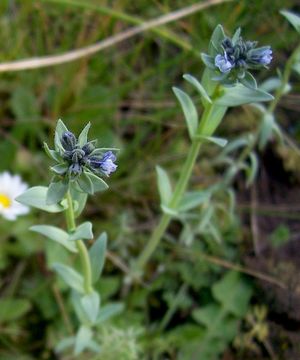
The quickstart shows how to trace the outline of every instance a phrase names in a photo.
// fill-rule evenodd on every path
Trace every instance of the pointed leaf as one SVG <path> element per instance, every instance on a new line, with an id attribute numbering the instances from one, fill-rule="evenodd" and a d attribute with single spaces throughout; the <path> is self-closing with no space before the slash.
<path id="1" fill-rule="evenodd" d="M 203 190 L 205 191 L 197 191 L 189 192 L 185 193 L 185 194 L 180 202 L 178 210 L 182 212 L 188 211 L 208 201 L 211 195 L 211 191 L 207 191 Z"/>
<path id="2" fill-rule="evenodd" d="M 184 92 L 178 88 L 174 87 L 173 86 L 173 90 L 175 94 L 181 105 L 186 121 L 190 137 L 191 137 L 192 139 L 196 132 L 198 125 L 198 114 L 194 104 L 193 103 L 192 99 Z"/>
<path id="3" fill-rule="evenodd" d="M 70 287 L 82 293 L 84 293 L 83 281 L 83 277 L 76 271 L 70 267 L 60 263 L 56 263 L 52 264 L 53 271 L 54 269 L 63 279 Z"/>
<path id="4" fill-rule="evenodd" d="M 46 204 L 46 199 L 47 195 L 48 187 L 41 186 L 38 186 L 30 188 L 16 198 L 15 200 L 23 204 L 43 210 L 52 213 L 63 212 L 64 208 L 58 204 L 54 204 L 50 205 Z"/>
<path id="5" fill-rule="evenodd" d="M 157 177 L 157 181 L 161 202 L 161 203 L 167 205 L 170 201 L 172 197 L 172 188 L 170 180 L 167 173 L 164 169 L 159 166 L 156 166 Z"/>
<path id="6" fill-rule="evenodd" d="M 90 328 L 86 326 L 82 325 L 76 335 L 75 344 L 74 355 L 76 355 L 76 356 L 83 352 L 88 346 L 89 343 L 92 337 L 92 332 Z"/>
<path id="7" fill-rule="evenodd" d="M 289 11 L 283 10 L 279 12 L 290 22 L 290 23 L 296 30 L 299 34 L 300 32 L 300 16 L 297 15 Z"/>
<path id="8" fill-rule="evenodd" d="M 102 307 L 101 308 L 98 315 L 96 322 L 98 324 L 99 324 L 107 320 L 112 317 L 117 315 L 123 311 L 124 309 L 124 305 L 121 303 L 112 303 L 114 304 L 109 304 Z"/>
<path id="9" fill-rule="evenodd" d="M 91 260 L 92 278 L 94 284 L 99 278 L 101 274 L 104 265 L 106 253 L 107 239 L 107 235 L 106 233 L 102 233 L 97 239 L 94 243 L 89 250 L 90 262 Z"/>
<path id="10" fill-rule="evenodd" d="M 55 165 L 49 168 L 52 170 L 52 171 L 59 175 L 61 175 L 65 174 L 68 170 L 68 165 L 66 164 L 58 164 L 56 165 Z"/>
<path id="11" fill-rule="evenodd" d="M 206 91 L 202 85 L 196 78 L 191 75 L 187 74 L 183 75 L 183 78 L 192 84 L 199 92 L 201 96 L 207 104 L 208 103 L 212 104 L 212 101 L 208 95 Z"/>
<path id="12" fill-rule="evenodd" d="M 55 145 L 55 150 L 59 152 L 60 150 L 64 150 L 63 149 L 61 142 L 61 138 L 64 132 L 68 131 L 67 127 L 65 125 L 61 119 L 59 119 L 56 126 L 54 139 Z"/>
<path id="13" fill-rule="evenodd" d="M 68 241 L 69 235 L 68 233 L 56 227 L 47 225 L 37 225 L 29 227 L 29 230 L 36 232 L 45 236 L 49 239 L 54 241 L 60 244 L 70 251 L 76 253 L 77 249 L 74 243 Z"/>
<path id="14" fill-rule="evenodd" d="M 100 305 L 100 297 L 98 293 L 94 291 L 92 291 L 92 292 L 86 295 L 81 298 L 81 303 L 84 310 L 89 319 L 92 323 L 95 323 L 98 316 L 99 309 Z"/>
<path id="15" fill-rule="evenodd" d="M 216 104 L 231 107 L 237 106 L 254 102 L 269 101 L 273 100 L 273 96 L 260 89 L 250 89 L 238 83 L 236 86 L 224 89 L 224 94 L 216 102 Z"/>
<path id="16" fill-rule="evenodd" d="M 92 225 L 92 223 L 90 222 L 84 222 L 76 228 L 75 232 L 70 235 L 69 235 L 68 239 L 69 241 L 73 241 L 83 239 L 88 239 L 88 240 L 93 238 Z"/>
<path id="17" fill-rule="evenodd" d="M 88 140 L 87 138 L 88 134 L 91 124 L 90 121 L 84 128 L 80 134 L 78 138 L 78 143 L 80 147 L 82 147 L 86 144 Z"/>
<path id="18" fill-rule="evenodd" d="M 165 205 L 161 204 L 161 208 L 164 213 L 170 215 L 174 217 L 178 217 L 179 214 L 177 209 L 173 209 Z"/>
<path id="19" fill-rule="evenodd" d="M 44 142 L 43 145 L 44 145 L 44 149 L 47 155 L 52 159 L 58 162 L 60 162 L 62 159 L 57 151 L 53 150 L 48 147 L 47 143 Z"/>
<path id="20" fill-rule="evenodd" d="M 255 79 L 251 73 L 250 72 L 246 72 L 245 75 L 240 81 L 245 87 L 252 89 L 257 89 L 257 83 Z"/>
<path id="21" fill-rule="evenodd" d="M 107 184 L 104 180 L 94 174 L 90 172 L 88 172 L 86 173 L 91 182 L 93 186 L 93 190 L 95 194 L 95 192 L 103 191 L 107 190 L 109 186 Z"/>
<path id="22" fill-rule="evenodd" d="M 90 178 L 87 174 L 86 172 L 83 172 L 77 180 L 77 182 L 83 192 L 90 194 L 94 194 L 94 187 L 92 182 Z"/>
<path id="23" fill-rule="evenodd" d="M 53 205 L 58 203 L 62 200 L 66 193 L 68 189 L 68 184 L 62 181 L 57 181 L 59 182 L 53 182 L 49 185 L 46 198 L 46 204 L 49 205 Z"/>
<path id="24" fill-rule="evenodd" d="M 247 178 L 247 186 L 250 186 L 254 181 L 258 171 L 258 160 L 257 155 L 253 152 L 252 151 L 249 155 L 250 164 L 246 170 Z"/>
<path id="25" fill-rule="evenodd" d="M 223 147 L 227 145 L 228 141 L 227 139 L 217 137 L 209 136 L 196 135 L 194 138 L 197 139 L 202 139 L 213 143 L 221 147 Z"/>

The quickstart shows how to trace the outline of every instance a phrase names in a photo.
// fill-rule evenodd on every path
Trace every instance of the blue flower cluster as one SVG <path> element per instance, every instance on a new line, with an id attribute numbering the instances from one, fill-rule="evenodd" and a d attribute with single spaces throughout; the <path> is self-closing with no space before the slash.
<path id="1" fill-rule="evenodd" d="M 209 54 L 202 54 L 202 59 L 207 67 L 212 71 L 211 78 L 212 80 L 220 82 L 221 84 L 231 86 L 239 82 L 250 88 L 257 88 L 256 80 L 248 70 L 255 69 L 266 68 L 270 63 L 272 59 L 272 51 L 270 47 L 271 46 L 257 47 L 257 42 L 248 41 L 244 41 L 240 34 L 241 32 L 239 28 L 235 33 L 232 38 L 226 36 L 221 25 L 218 25 L 215 30 L 210 41 Z"/>
<path id="2" fill-rule="evenodd" d="M 68 163 L 68 172 L 72 177 L 76 177 L 80 175 L 83 171 L 84 167 L 88 167 L 92 172 L 103 174 L 108 176 L 116 170 L 117 166 L 114 162 L 116 161 L 116 157 L 111 151 L 103 152 L 95 148 L 95 141 L 91 141 L 80 147 L 74 134 L 69 131 L 67 131 L 62 134 L 60 141 L 63 148 L 62 158 Z"/>
<path id="3" fill-rule="evenodd" d="M 240 69 L 256 69 L 265 66 L 269 65 L 272 59 L 272 51 L 270 47 L 271 46 L 267 46 L 259 48 L 255 48 L 257 43 L 248 41 L 244 42 L 241 36 L 235 45 L 229 38 L 224 39 L 221 44 L 223 50 L 223 54 L 217 54 L 215 58 L 215 65 L 222 73 L 226 73 L 230 72 L 233 68 Z"/>

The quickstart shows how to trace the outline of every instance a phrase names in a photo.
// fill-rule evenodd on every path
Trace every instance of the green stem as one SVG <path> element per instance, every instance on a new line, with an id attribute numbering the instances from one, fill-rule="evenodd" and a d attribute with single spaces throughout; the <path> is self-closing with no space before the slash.
<path id="1" fill-rule="evenodd" d="M 179 179 L 177 183 L 171 200 L 169 206 L 172 210 L 176 210 L 186 190 L 187 185 L 191 176 L 202 142 L 199 138 L 194 138 L 190 148 L 185 162 L 181 170 Z M 141 273 L 147 262 L 157 247 L 171 220 L 172 216 L 169 214 L 164 213 L 161 218 L 159 223 L 155 229 L 149 241 L 137 260 L 134 271 L 137 276 Z M 214 104 L 209 104 L 206 108 L 203 113 L 199 126 L 197 133 L 199 135 L 201 135 L 202 131 L 205 127 L 205 124 L 212 119 L 210 119 L 211 110 Z"/>
<path id="2" fill-rule="evenodd" d="M 286 87 L 288 83 L 292 69 L 293 66 L 297 60 L 298 56 L 300 52 L 300 43 L 293 52 L 291 56 L 289 58 L 287 62 L 282 76 L 281 83 L 281 84 L 275 93 L 273 101 L 269 104 L 268 111 L 269 113 L 273 113 L 280 99 L 284 93 Z"/>
<path id="3" fill-rule="evenodd" d="M 91 265 L 89 255 L 86 246 L 82 240 L 76 240 L 76 246 L 78 250 L 82 265 L 84 280 L 84 288 L 86 293 L 89 293 L 93 291 L 92 282 L 92 276 Z M 66 215 L 66 219 L 68 231 L 75 231 L 76 227 L 75 219 L 72 196 L 69 190 L 66 195 L 67 202 L 68 206 L 65 213 Z"/>

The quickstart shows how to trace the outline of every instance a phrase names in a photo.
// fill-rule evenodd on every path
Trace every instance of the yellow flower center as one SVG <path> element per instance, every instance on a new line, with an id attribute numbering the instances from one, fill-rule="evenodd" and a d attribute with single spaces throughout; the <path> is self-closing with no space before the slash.
<path id="1" fill-rule="evenodd" d="M 11 200 L 6 194 L 0 193 L 0 204 L 5 208 L 9 208 L 11 205 L 12 200 L 11 202 Z"/>

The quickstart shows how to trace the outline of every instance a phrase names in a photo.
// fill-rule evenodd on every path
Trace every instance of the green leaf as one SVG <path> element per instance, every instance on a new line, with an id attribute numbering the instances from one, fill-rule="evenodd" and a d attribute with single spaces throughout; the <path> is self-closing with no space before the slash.
<path id="1" fill-rule="evenodd" d="M 214 325 L 214 323 L 219 314 L 221 309 L 219 305 L 218 305 L 214 303 L 204 306 L 199 309 L 195 309 L 192 313 L 192 315 L 193 319 L 199 323 L 204 325 L 208 328 L 209 328 Z"/>
<path id="2" fill-rule="evenodd" d="M 193 85 L 199 92 L 204 101 L 204 103 L 212 103 L 212 101 L 208 95 L 206 91 L 202 85 L 196 78 L 191 75 L 187 74 L 186 74 L 182 76 L 184 77 L 183 78 Z"/>
<path id="3" fill-rule="evenodd" d="M 257 83 L 255 79 L 251 73 L 246 71 L 245 75 L 244 77 L 240 79 L 240 81 L 245 87 L 256 90 L 257 88 Z"/>
<path id="4" fill-rule="evenodd" d="M 56 353 L 60 353 L 71 347 L 75 344 L 75 337 L 73 336 L 69 337 L 67 337 L 61 340 L 55 347 L 55 351 Z"/>
<path id="5" fill-rule="evenodd" d="M 172 197 L 172 188 L 170 180 L 167 173 L 164 169 L 159 166 L 156 166 L 157 180 L 158 187 L 161 201 L 162 204 L 167 205 L 170 201 Z"/>
<path id="6" fill-rule="evenodd" d="M 190 137 L 192 139 L 195 134 L 197 130 L 198 124 L 198 114 L 196 109 L 191 98 L 184 92 L 178 88 L 174 87 L 173 86 L 173 90 L 175 94 L 181 105 L 186 121 Z"/>
<path id="7" fill-rule="evenodd" d="M 81 323 L 89 323 L 90 321 L 84 309 L 83 308 L 81 300 L 82 299 L 82 295 L 76 291 L 74 289 L 71 294 L 71 302 L 77 317 Z"/>
<path id="8" fill-rule="evenodd" d="M 77 249 L 74 243 L 68 241 L 69 235 L 68 233 L 56 227 L 48 225 L 36 225 L 30 227 L 29 230 L 36 232 L 45 236 L 49 239 L 54 241 L 60 244 L 70 251 L 74 253 L 77 253 Z"/>
<path id="9" fill-rule="evenodd" d="M 219 53 L 221 52 L 222 48 L 221 49 L 221 44 L 222 42 L 225 38 L 226 37 L 222 26 L 220 24 L 216 26 L 211 37 L 209 47 L 209 54 L 213 56 L 214 57 Z"/>
<path id="10" fill-rule="evenodd" d="M 249 155 L 250 164 L 249 165 L 246 170 L 247 180 L 247 181 L 246 185 L 249 186 L 252 184 L 255 179 L 256 176 L 258 171 L 258 160 L 257 155 L 253 152 L 252 151 Z"/>
<path id="11" fill-rule="evenodd" d="M 259 148 L 262 149 L 266 146 L 267 142 L 269 141 L 272 136 L 273 131 L 275 123 L 275 119 L 273 114 L 268 112 L 265 112 L 262 118 L 261 124 L 259 132 Z"/>
<path id="12" fill-rule="evenodd" d="M 201 53 L 201 58 L 204 63 L 209 69 L 214 70 L 216 69 L 215 62 L 214 63 L 214 58 L 211 56 L 204 53 Z"/>
<path id="13" fill-rule="evenodd" d="M 92 332 L 90 328 L 83 325 L 82 325 L 76 335 L 75 344 L 74 355 L 76 355 L 76 356 L 83 352 L 88 346 L 92 337 Z"/>
<path id="14" fill-rule="evenodd" d="M 4 298 L 0 299 L 0 323 L 13 321 L 21 317 L 27 313 L 30 310 L 31 306 L 30 302 L 26 299 L 20 299 L 14 298 L 8 297 L 10 298 Z"/>
<path id="15" fill-rule="evenodd" d="M 217 101 L 216 99 L 216 104 L 225 106 L 232 107 L 255 102 L 266 101 L 270 101 L 274 99 L 272 95 L 262 90 L 258 89 L 250 89 L 238 83 L 236 86 L 224 89 L 224 94 Z"/>
<path id="16" fill-rule="evenodd" d="M 109 186 L 107 184 L 104 180 L 94 174 L 90 172 L 88 172 L 86 173 L 91 182 L 93 186 L 93 190 L 95 194 L 95 192 L 103 191 L 107 190 Z"/>
<path id="17" fill-rule="evenodd" d="M 280 12 L 290 23 L 296 30 L 300 35 L 300 16 L 297 15 L 289 11 L 285 10 L 281 10 Z"/>
<path id="18" fill-rule="evenodd" d="M 209 136 L 197 135 L 193 138 L 196 139 L 202 139 L 213 143 L 221 147 L 223 147 L 227 145 L 228 141 L 227 139 L 217 137 Z"/>
<path id="19" fill-rule="evenodd" d="M 40 115 L 39 111 L 40 107 L 37 101 L 37 98 L 33 92 L 29 87 L 19 86 L 13 91 L 11 101 L 11 107 L 14 114 L 18 121 L 25 123 L 32 121 L 37 121 L 40 119 Z"/>
<path id="20" fill-rule="evenodd" d="M 231 40 L 234 46 L 236 44 L 240 37 L 241 32 L 241 28 L 238 28 L 235 32 Z"/>
<path id="21" fill-rule="evenodd" d="M 59 152 L 61 150 L 62 152 L 63 148 L 61 142 L 62 134 L 69 130 L 67 128 L 61 119 L 59 119 L 56 126 L 54 140 L 55 146 L 55 150 Z"/>
<path id="22" fill-rule="evenodd" d="M 107 235 L 106 233 L 102 233 L 93 244 L 89 250 L 90 262 L 91 260 L 92 278 L 94 284 L 99 278 L 101 274 L 104 265 L 106 253 L 107 239 Z"/>
<path id="23" fill-rule="evenodd" d="M 84 222 L 76 228 L 75 232 L 71 234 L 68 238 L 69 241 L 73 241 L 83 239 L 88 239 L 88 240 L 93 238 L 92 225 L 92 223 L 90 222 Z"/>
<path id="24" fill-rule="evenodd" d="M 62 212 L 64 209 L 63 207 L 57 204 L 54 204 L 50 205 L 46 204 L 46 199 L 47 195 L 48 187 L 41 186 L 38 186 L 30 188 L 16 198 L 15 200 L 23 204 L 43 210 L 52 213 Z"/>
<path id="25" fill-rule="evenodd" d="M 207 114 L 205 123 L 201 122 L 200 126 L 201 130 L 201 136 L 212 136 L 212 135 L 215 131 L 219 125 L 223 118 L 227 110 L 227 106 L 222 106 L 216 105 L 216 103 L 215 102 L 212 106 L 211 105 Z"/>
<path id="26" fill-rule="evenodd" d="M 89 194 L 94 194 L 94 187 L 92 182 L 90 178 L 86 172 L 84 171 L 77 180 L 77 182 L 82 191 Z"/>
<path id="27" fill-rule="evenodd" d="M 178 217 L 179 213 L 178 213 L 177 209 L 173 209 L 163 204 L 161 204 L 161 208 L 164 213 L 170 215 L 174 217 Z"/>
<path id="28" fill-rule="evenodd" d="M 249 301 L 252 293 L 252 289 L 250 285 L 244 280 L 238 272 L 233 271 L 229 271 L 221 280 L 213 285 L 212 290 L 215 299 L 219 301 L 226 310 L 227 311 L 239 317 L 243 317 L 246 313 L 248 308 Z"/>
<path id="29" fill-rule="evenodd" d="M 91 124 L 90 121 L 84 128 L 80 134 L 78 138 L 78 143 L 80 147 L 82 147 L 86 144 L 88 140 L 87 138 L 88 134 Z"/>
<path id="30" fill-rule="evenodd" d="M 189 192 L 185 193 L 179 205 L 178 209 L 181 213 L 182 212 L 188 211 L 206 202 L 207 202 L 211 195 L 211 191 L 191 191 L 193 192 Z"/>
<path id="31" fill-rule="evenodd" d="M 110 318 L 119 314 L 124 310 L 124 305 L 121 303 L 114 303 L 103 306 L 100 310 L 96 321 L 97 325 L 98 324 L 102 323 Z"/>
<path id="32" fill-rule="evenodd" d="M 87 194 L 82 192 L 79 188 L 78 190 L 78 184 L 77 186 L 76 182 L 74 182 L 69 185 L 71 185 L 70 188 L 71 195 L 74 202 L 75 205 L 76 203 L 75 210 L 75 217 L 77 218 L 82 212 L 85 207 L 87 199 Z"/>
<path id="33" fill-rule="evenodd" d="M 89 319 L 93 324 L 95 323 L 98 316 L 99 309 L 100 305 L 100 297 L 98 293 L 94 291 L 90 292 L 92 293 L 86 295 L 81 298 L 81 303 L 84 310 L 86 314 Z"/>
<path id="34" fill-rule="evenodd" d="M 62 181 L 57 181 L 59 182 L 53 182 L 49 185 L 46 197 L 46 204 L 49 205 L 53 205 L 58 203 L 62 200 L 66 193 L 68 189 L 68 185 L 67 183 Z"/>
<path id="35" fill-rule="evenodd" d="M 66 173 L 68 169 L 68 165 L 66 164 L 58 164 L 56 165 L 55 165 L 49 168 L 52 170 L 52 171 L 59 175 L 62 175 Z"/>
<path id="36" fill-rule="evenodd" d="M 70 267 L 60 263 L 56 263 L 52 264 L 53 271 L 54 269 L 71 288 L 76 290 L 80 292 L 80 293 L 84 293 L 83 278 L 79 273 Z"/>
<path id="37" fill-rule="evenodd" d="M 49 148 L 47 144 L 47 143 L 44 142 L 43 145 L 44 145 L 44 149 L 47 155 L 52 159 L 58 162 L 60 162 L 62 159 L 58 152 Z"/>

